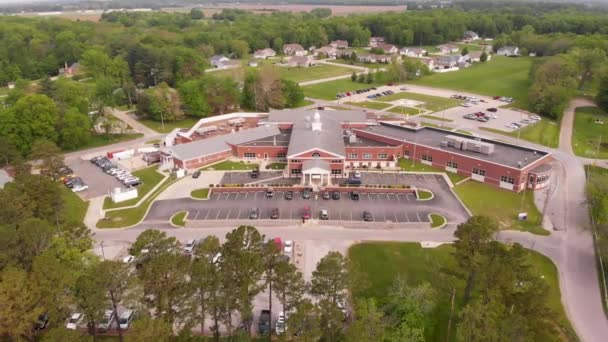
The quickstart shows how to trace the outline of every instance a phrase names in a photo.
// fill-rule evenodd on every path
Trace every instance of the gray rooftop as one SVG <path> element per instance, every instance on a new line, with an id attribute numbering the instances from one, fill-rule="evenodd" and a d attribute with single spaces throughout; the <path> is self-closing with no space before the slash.
<path id="1" fill-rule="evenodd" d="M 381 123 L 381 125 L 364 129 L 365 131 L 411 143 L 430 147 L 448 152 L 482 160 L 514 168 L 518 168 L 518 162 L 522 163 L 523 168 L 547 155 L 549 153 L 513 145 L 487 139 L 479 139 L 480 141 L 494 144 L 495 147 L 494 152 L 489 155 L 468 151 L 458 150 L 454 148 L 445 146 L 441 146 L 441 142 L 446 140 L 446 136 L 451 135 L 460 136 L 467 139 L 477 139 L 471 136 L 434 128 L 426 127 L 416 130 L 398 126 L 393 124 Z"/>
<path id="2" fill-rule="evenodd" d="M 245 143 L 244 146 L 280 146 L 285 147 L 289 145 L 290 137 L 290 133 L 281 133 L 281 134 L 273 136 L 266 137 Z"/>
<path id="3" fill-rule="evenodd" d="M 319 110 L 314 112 L 305 110 L 281 110 L 269 112 L 268 122 L 289 122 L 293 123 L 290 143 L 288 149 L 287 156 L 293 156 L 314 149 L 319 149 L 340 156 L 345 156 L 342 122 L 367 122 L 367 116 L 364 111 L 354 110 Z M 313 131 L 311 124 L 316 113 L 319 113 L 320 121 L 322 127 L 320 131 Z"/>
<path id="4" fill-rule="evenodd" d="M 276 125 L 268 125 L 243 130 L 223 135 L 216 136 L 206 139 L 198 140 L 188 143 L 180 144 L 167 148 L 166 152 L 181 160 L 187 160 L 231 150 L 231 145 L 237 145 L 278 135 L 281 133 Z"/>

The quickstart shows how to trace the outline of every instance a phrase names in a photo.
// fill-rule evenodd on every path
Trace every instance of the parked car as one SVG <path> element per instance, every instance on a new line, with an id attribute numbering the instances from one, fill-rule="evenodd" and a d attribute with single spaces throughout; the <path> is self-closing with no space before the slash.
<path id="1" fill-rule="evenodd" d="M 89 188 L 88 185 L 80 184 L 79 185 L 75 185 L 72 189 L 73 192 L 80 192 L 88 189 Z"/>
<path id="2" fill-rule="evenodd" d="M 360 198 L 360 196 L 358 192 L 351 192 L 350 197 L 353 201 L 354 200 L 358 201 Z"/>
<path id="3" fill-rule="evenodd" d="M 286 240 L 283 247 L 283 252 L 286 254 L 292 254 L 293 250 L 293 246 L 294 244 L 292 240 Z"/>
<path id="4" fill-rule="evenodd" d="M 339 191 L 333 191 L 332 194 L 332 199 L 335 200 L 339 200 L 341 197 L 341 195 Z"/>
<path id="5" fill-rule="evenodd" d="M 327 200 L 331 199 L 331 196 L 330 192 L 326 191 L 325 190 L 322 194 L 322 199 Z"/>
<path id="6" fill-rule="evenodd" d="M 492 112 L 497 112 L 497 108 L 488 108 L 487 111 Z"/>
<path id="7" fill-rule="evenodd" d="M 194 249 L 198 242 L 196 239 L 191 239 L 186 242 L 184 246 L 184 254 L 186 255 L 190 255 L 192 254 Z"/>
<path id="8" fill-rule="evenodd" d="M 368 211 L 364 211 L 363 214 L 363 220 L 367 222 L 373 221 L 373 215 Z"/>
<path id="9" fill-rule="evenodd" d="M 48 312 L 46 312 L 38 316 L 37 320 L 36 320 L 34 328 L 37 330 L 41 330 L 45 329 L 48 325 L 49 321 L 49 317 Z"/>
<path id="10" fill-rule="evenodd" d="M 271 326 L 271 322 L 270 311 L 268 310 L 261 310 L 261 313 L 259 318 L 258 327 L 258 333 L 261 335 L 265 335 L 270 333 Z"/>
<path id="11" fill-rule="evenodd" d="M 265 195 L 267 198 L 271 198 L 274 197 L 274 192 L 273 188 L 268 188 L 265 193 Z"/>
<path id="12" fill-rule="evenodd" d="M 345 181 L 346 186 L 347 185 L 361 185 L 362 183 L 360 179 L 354 178 L 350 178 Z"/>
<path id="13" fill-rule="evenodd" d="M 103 317 L 98 324 L 97 329 L 100 332 L 107 332 L 110 328 L 115 318 L 113 310 L 106 310 Z"/>
<path id="14" fill-rule="evenodd" d="M 320 212 L 319 218 L 322 220 L 328 220 L 329 218 L 328 210 L 324 209 L 323 208 Z"/>
<path id="15" fill-rule="evenodd" d="M 271 211 L 270 215 L 270 219 L 278 219 L 279 217 L 279 209 L 277 208 L 273 208 Z"/>
<path id="16" fill-rule="evenodd" d="M 487 122 L 490 120 L 487 117 L 483 116 L 482 117 L 478 117 L 477 120 L 477 121 L 482 122 Z"/>
<path id="17" fill-rule="evenodd" d="M 285 312 L 280 311 L 278 315 L 275 327 L 275 331 L 277 335 L 279 335 L 283 334 L 286 330 L 286 317 L 284 313 Z"/>
<path id="18" fill-rule="evenodd" d="M 463 107 L 467 107 L 467 108 L 472 106 L 472 104 L 468 102 L 464 102 L 466 103 L 462 103 L 461 106 Z"/>
<path id="19" fill-rule="evenodd" d="M 140 180 L 138 178 L 137 180 L 133 180 L 125 182 L 124 185 L 130 187 L 136 187 L 142 184 Z"/>
<path id="20" fill-rule="evenodd" d="M 311 213 L 310 208 L 311 207 L 307 206 L 303 208 L 302 213 L 302 218 L 305 219 L 310 219 L 311 217 Z"/>
<path id="21" fill-rule="evenodd" d="M 305 199 L 310 199 L 311 193 L 310 195 L 310 190 L 306 189 L 302 191 L 302 198 Z"/>
<path id="22" fill-rule="evenodd" d="M 192 178 L 196 178 L 195 179 L 200 177 L 201 173 L 201 172 L 202 171 L 198 170 L 196 171 L 192 174 Z"/>
<path id="23" fill-rule="evenodd" d="M 533 115 L 529 116 L 529 118 L 535 121 L 540 121 L 541 119 L 541 117 L 537 115 Z"/>
<path id="24" fill-rule="evenodd" d="M 257 208 L 252 208 L 250 211 L 249 215 L 249 219 L 258 219 L 259 217 L 259 209 Z"/>
<path id="25" fill-rule="evenodd" d="M 135 317 L 135 311 L 133 310 L 125 310 L 119 319 L 119 325 L 121 329 L 125 330 L 129 328 L 131 323 Z"/>
<path id="26" fill-rule="evenodd" d="M 353 174 L 354 178 L 360 179 L 361 177 L 361 172 L 359 170 L 355 170 Z"/>
<path id="27" fill-rule="evenodd" d="M 250 177 L 253 178 L 258 178 L 259 174 L 259 170 L 260 169 L 257 168 L 253 169 L 250 173 Z"/>
<path id="28" fill-rule="evenodd" d="M 66 329 L 74 330 L 78 329 L 79 325 L 83 322 L 84 314 L 80 313 L 73 313 L 68 320 L 66 324 Z"/>
<path id="29" fill-rule="evenodd" d="M 129 255 L 126 256 L 122 259 L 123 263 L 128 263 L 132 262 L 135 258 L 134 256 L 129 254 Z"/>
<path id="30" fill-rule="evenodd" d="M 292 200 L 293 198 L 293 191 L 286 191 L 284 195 L 285 200 Z"/>

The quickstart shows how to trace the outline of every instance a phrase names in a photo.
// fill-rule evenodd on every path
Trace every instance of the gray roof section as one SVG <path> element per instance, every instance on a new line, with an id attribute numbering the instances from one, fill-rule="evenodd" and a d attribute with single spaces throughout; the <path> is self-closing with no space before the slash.
<path id="1" fill-rule="evenodd" d="M 330 170 L 330 164 L 328 161 L 320 159 L 312 159 L 308 160 L 304 160 L 302 164 L 302 172 L 310 170 L 314 168 L 319 168 L 328 171 Z"/>
<path id="2" fill-rule="evenodd" d="M 166 149 L 166 152 L 181 160 L 188 160 L 231 150 L 231 145 L 241 144 L 273 136 L 280 134 L 278 127 L 274 125 L 267 125 L 239 131 L 206 139 L 198 140 L 188 143 L 175 145 Z"/>
<path id="3" fill-rule="evenodd" d="M 319 149 L 340 156 L 345 156 L 345 144 L 344 146 L 342 122 L 367 122 L 367 116 L 364 111 L 352 110 L 321 110 L 317 111 L 301 110 L 281 110 L 279 111 L 271 111 L 269 114 L 268 122 L 292 122 L 293 124 L 290 143 L 288 149 L 287 156 L 290 157 L 314 149 Z M 311 123 L 316 112 L 319 113 L 322 126 L 321 131 L 313 131 L 311 127 Z"/>
<path id="4" fill-rule="evenodd" d="M 487 139 L 480 139 L 481 141 L 494 144 L 495 148 L 493 153 L 488 155 L 471 151 L 464 151 L 445 146 L 441 146 L 441 142 L 444 141 L 446 136 L 451 135 L 460 136 L 467 139 L 476 139 L 471 136 L 434 128 L 426 127 L 416 130 L 398 126 L 393 124 L 381 123 L 381 125 L 364 129 L 366 131 L 388 137 L 394 138 L 402 141 L 430 147 L 448 152 L 482 160 L 518 169 L 518 162 L 522 162 L 522 168 L 548 155 L 549 153 L 541 151 L 513 145 Z"/>

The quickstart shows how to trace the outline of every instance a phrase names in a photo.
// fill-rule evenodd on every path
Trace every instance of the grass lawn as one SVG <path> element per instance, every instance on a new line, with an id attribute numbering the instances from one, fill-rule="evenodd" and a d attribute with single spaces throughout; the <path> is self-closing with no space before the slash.
<path id="1" fill-rule="evenodd" d="M 429 119 L 438 121 L 447 122 L 453 122 L 453 120 L 449 119 L 447 119 L 440 117 L 429 115 L 420 115 L 420 117 Z"/>
<path id="2" fill-rule="evenodd" d="M 412 100 L 417 101 L 424 102 L 424 104 L 417 106 L 433 112 L 440 111 L 460 105 L 462 101 L 454 99 L 409 92 L 400 92 L 394 94 L 382 97 L 382 101 L 389 102 L 404 99 Z"/>
<path id="3" fill-rule="evenodd" d="M 456 269 L 456 261 L 452 255 L 453 247 L 449 245 L 445 245 L 435 248 L 423 249 L 416 243 L 383 242 L 379 243 L 370 242 L 354 245 L 349 249 L 348 256 L 360 273 L 364 276 L 367 281 L 363 287 L 354 289 L 353 298 L 375 298 L 381 309 L 388 301 L 388 294 L 393 281 L 398 275 L 403 277 L 412 287 L 427 281 L 437 292 L 437 306 L 435 310 L 429 317 L 432 321 L 429 329 L 425 331 L 425 341 L 446 341 L 450 308 L 451 286 L 444 275 Z M 575 334 L 566 316 L 562 305 L 556 267 L 549 259 L 533 251 L 529 251 L 528 260 L 530 266 L 538 275 L 543 277 L 549 286 L 549 295 L 548 304 L 556 313 L 555 324 L 562 328 L 564 340 L 575 340 Z M 456 317 L 463 304 L 464 282 L 458 278 L 454 284 L 456 295 L 455 305 Z M 548 336 L 542 341 L 562 340 L 557 336 Z M 455 340 L 454 328 L 452 328 L 450 342 Z"/>
<path id="4" fill-rule="evenodd" d="M 432 198 L 433 196 L 432 192 L 424 190 L 418 190 L 418 199 L 420 200 L 424 200 Z"/>
<path id="5" fill-rule="evenodd" d="M 443 123 L 441 124 L 432 123 L 427 121 L 422 121 L 421 124 L 423 126 L 431 127 L 436 128 L 444 128 L 444 129 L 446 128 L 441 126 L 443 126 Z"/>
<path id="6" fill-rule="evenodd" d="M 446 172 L 446 171 L 438 168 L 426 165 L 419 162 L 413 163 L 412 160 L 407 159 L 403 158 L 399 158 L 399 165 L 402 170 L 412 172 L 437 172 L 446 173 L 450 180 L 455 184 L 467 178 L 466 177 L 455 173 L 450 172 Z"/>
<path id="7" fill-rule="evenodd" d="M 209 188 L 200 188 L 202 189 L 197 189 L 192 191 L 191 193 L 191 197 L 198 199 L 207 199 L 209 194 Z"/>
<path id="8" fill-rule="evenodd" d="M 278 163 L 272 163 L 267 165 L 266 168 L 266 169 L 279 170 L 283 170 L 286 168 L 287 164 L 288 163 L 282 163 L 276 162 Z"/>
<path id="9" fill-rule="evenodd" d="M 406 115 L 415 115 L 420 113 L 420 111 L 418 109 L 410 107 L 396 106 L 389 109 L 387 110 L 388 112 Z"/>
<path id="10" fill-rule="evenodd" d="M 352 68 L 323 64 L 319 64 L 311 67 L 283 67 L 277 66 L 276 68 L 281 76 L 283 78 L 297 82 L 302 82 L 307 81 L 327 78 L 341 75 L 350 74 L 354 71 Z"/>
<path id="11" fill-rule="evenodd" d="M 446 218 L 443 216 L 439 214 L 432 213 L 431 215 L 430 213 L 431 223 L 431 228 L 436 228 L 440 227 L 444 225 L 446 221 Z"/>
<path id="12" fill-rule="evenodd" d="M 143 134 L 135 133 L 137 134 L 112 134 L 107 136 L 105 135 L 92 135 L 90 139 L 86 144 L 82 145 L 75 149 L 71 150 L 65 150 L 70 152 L 98 147 L 117 143 L 137 139 L 143 137 Z"/>
<path id="13" fill-rule="evenodd" d="M 97 228 L 122 228 L 134 225 L 141 221 L 146 213 L 148 208 L 156 197 L 168 187 L 178 180 L 174 178 L 169 178 L 162 183 L 164 184 L 155 191 L 140 205 L 134 208 L 118 210 L 107 212 L 105 218 L 100 219 L 97 223 Z"/>
<path id="14" fill-rule="evenodd" d="M 532 62 L 532 58 L 525 57 L 513 58 L 498 56 L 493 56 L 492 60 L 486 63 L 476 63 L 469 68 L 453 72 L 439 73 L 424 77 L 412 82 L 417 84 L 450 89 L 457 91 L 466 91 L 489 96 L 506 96 L 513 97 L 515 101 L 514 105 L 519 108 L 528 109 L 528 90 L 531 84 L 528 75 Z"/>
<path id="15" fill-rule="evenodd" d="M 63 200 L 64 206 L 61 211 L 60 219 L 65 222 L 75 222 L 79 223 L 84 221 L 89 204 L 89 201 L 84 201 L 75 193 L 65 186 L 61 186 L 61 196 Z"/>
<path id="16" fill-rule="evenodd" d="M 346 102 L 345 104 L 371 109 L 380 110 L 384 109 L 391 106 L 390 104 L 380 102 L 364 101 L 362 102 Z"/>
<path id="17" fill-rule="evenodd" d="M 188 212 L 184 211 L 180 211 L 172 216 L 171 219 L 172 224 L 175 224 L 173 225 L 184 227 L 186 222 L 186 216 Z"/>
<path id="18" fill-rule="evenodd" d="M 598 151 L 599 140 L 601 135 L 603 141 L 599 147 L 599 155 L 596 156 L 601 159 L 608 159 L 608 114 L 599 108 L 595 107 L 582 107 L 576 109 L 572 142 L 572 146 L 575 154 L 590 158 L 595 158 Z M 604 124 L 595 123 L 595 120 L 601 120 Z"/>
<path id="19" fill-rule="evenodd" d="M 527 126 L 521 129 L 520 136 L 521 139 L 551 147 L 557 147 L 559 143 L 559 134 L 560 128 L 558 122 L 544 118 L 541 121 Z M 519 132 L 507 132 L 500 130 L 484 127 L 480 127 L 479 129 L 512 137 L 517 138 Z"/>
<path id="20" fill-rule="evenodd" d="M 302 87 L 303 90 L 306 97 L 328 100 L 335 100 L 336 93 L 350 91 L 378 86 L 380 84 L 374 83 L 371 84 L 354 82 L 349 78 L 347 79 L 342 79 L 326 82 L 316 84 Z M 345 99 L 346 102 L 348 99 Z"/>
<path id="21" fill-rule="evenodd" d="M 386 64 L 380 63 L 364 63 L 359 61 L 355 61 L 340 59 L 336 59 L 329 62 L 333 63 L 351 65 L 368 68 L 373 69 L 379 69 L 387 66 Z"/>
<path id="22" fill-rule="evenodd" d="M 230 170 L 251 170 L 260 166 L 255 163 L 246 163 L 242 161 L 232 161 L 226 160 L 201 169 L 201 170 L 205 171 L 212 170 L 221 170 L 225 171 Z"/>
<path id="23" fill-rule="evenodd" d="M 172 131 L 176 128 L 183 128 L 190 129 L 194 124 L 200 120 L 200 118 L 187 117 L 186 119 L 176 121 L 164 122 L 164 130 L 161 123 L 162 122 L 153 120 L 145 119 L 138 120 L 139 122 L 152 129 L 160 133 L 168 133 Z"/>
<path id="24" fill-rule="evenodd" d="M 132 172 L 132 174 L 140 179 L 142 183 L 138 188 L 138 197 L 133 199 L 122 202 L 116 203 L 112 202 L 111 197 L 106 197 L 104 201 L 103 209 L 108 209 L 124 207 L 135 205 L 142 198 L 158 184 L 164 177 L 164 175 L 156 171 L 158 167 L 153 166 L 147 168 Z"/>
<path id="25" fill-rule="evenodd" d="M 160 139 L 155 139 L 147 141 L 146 140 L 146 144 L 159 144 L 163 141 Z"/>
<path id="26" fill-rule="evenodd" d="M 470 132 L 465 130 L 456 130 L 456 133 L 459 133 L 469 135 L 474 135 Z"/>
<path id="27" fill-rule="evenodd" d="M 454 187 L 454 191 L 474 215 L 486 215 L 494 218 L 499 224 L 500 229 L 528 231 L 534 234 L 543 235 L 550 235 L 548 231 L 543 229 L 540 225 L 541 214 L 535 205 L 533 192 L 529 191 L 518 193 L 475 181 L 468 181 Z M 517 216 L 521 211 L 528 213 L 528 220 L 524 221 L 518 221 Z M 522 209 L 522 200 L 523 202 L 523 211 Z"/>

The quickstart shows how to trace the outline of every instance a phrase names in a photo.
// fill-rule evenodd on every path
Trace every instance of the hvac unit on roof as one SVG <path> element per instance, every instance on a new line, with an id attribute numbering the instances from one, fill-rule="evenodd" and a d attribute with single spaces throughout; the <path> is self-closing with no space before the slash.
<path id="1" fill-rule="evenodd" d="M 443 141 L 441 141 L 440 146 L 443 147 L 447 147 L 449 146 L 449 142 L 445 140 Z"/>
<path id="2" fill-rule="evenodd" d="M 349 137 L 349 143 L 353 144 L 357 142 L 357 137 L 355 133 L 351 133 L 351 135 Z"/>

